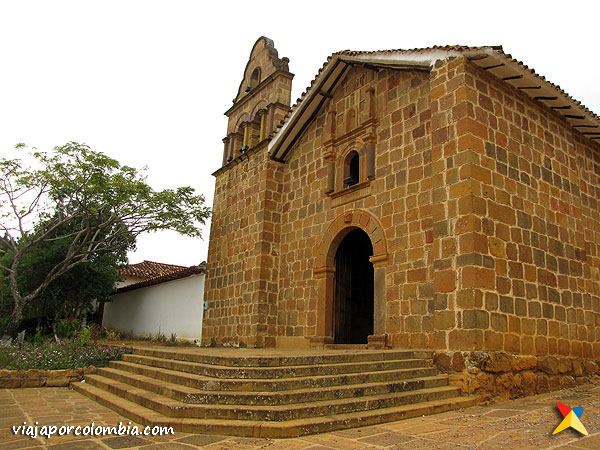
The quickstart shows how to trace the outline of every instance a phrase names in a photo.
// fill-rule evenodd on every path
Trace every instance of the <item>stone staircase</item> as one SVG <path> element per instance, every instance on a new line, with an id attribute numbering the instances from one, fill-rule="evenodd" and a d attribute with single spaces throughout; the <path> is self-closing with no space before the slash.
<path id="1" fill-rule="evenodd" d="M 473 397 L 461 397 L 460 388 L 449 386 L 447 375 L 438 375 L 432 363 L 433 352 L 416 350 L 336 350 L 279 352 L 275 351 L 152 347 L 135 347 L 133 354 L 123 356 L 123 361 L 112 361 L 109 367 L 99 369 L 95 375 L 85 375 L 86 382 L 72 384 L 76 390 L 140 424 L 147 425 L 172 426 L 176 431 L 273 438 L 290 437 L 370 425 L 467 407 L 476 404 Z"/>

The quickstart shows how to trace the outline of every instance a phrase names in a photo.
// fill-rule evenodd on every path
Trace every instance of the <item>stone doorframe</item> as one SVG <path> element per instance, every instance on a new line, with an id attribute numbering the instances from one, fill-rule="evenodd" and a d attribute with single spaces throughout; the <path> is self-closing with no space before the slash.
<path id="1" fill-rule="evenodd" d="M 309 338 L 312 347 L 322 347 L 327 344 L 334 344 L 333 327 L 333 321 L 335 274 L 335 258 L 338 247 L 346 235 L 351 231 L 358 228 L 364 231 L 370 238 L 373 248 L 373 255 L 369 258 L 374 268 L 374 314 L 373 335 L 368 336 L 368 347 L 373 348 L 382 348 L 388 346 L 387 337 L 385 330 L 386 308 L 386 269 L 388 261 L 387 243 L 383 229 L 378 219 L 369 212 L 362 210 L 350 210 L 340 215 L 332 222 L 323 236 L 318 248 L 318 252 L 313 273 L 318 285 L 317 314 L 317 324 L 316 335 Z"/>

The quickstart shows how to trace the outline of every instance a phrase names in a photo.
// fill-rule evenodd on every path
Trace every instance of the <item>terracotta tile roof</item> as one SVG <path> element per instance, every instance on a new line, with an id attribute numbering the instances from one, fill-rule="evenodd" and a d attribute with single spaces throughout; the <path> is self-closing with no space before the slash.
<path id="1" fill-rule="evenodd" d="M 457 45 L 437 46 L 425 48 L 366 51 L 342 50 L 329 56 L 310 84 L 293 105 L 270 137 L 269 151 L 274 159 L 280 159 L 281 151 L 279 147 L 286 144 L 285 134 L 291 132 L 288 128 L 304 107 L 303 103 L 310 103 L 321 88 L 327 77 L 334 69 L 338 61 L 362 63 L 375 60 L 379 64 L 392 66 L 396 63 L 408 63 L 417 67 L 431 66 L 435 61 L 453 56 L 465 56 L 481 67 L 525 93 L 534 99 L 554 109 L 575 126 L 596 128 L 600 123 L 600 116 L 589 109 L 579 101 L 573 98 L 557 85 L 550 82 L 523 63 L 513 58 L 511 54 L 505 53 L 502 46 L 491 46 L 473 47 Z M 533 87 L 521 85 L 516 80 L 520 77 L 526 83 L 536 83 Z M 284 156 L 287 150 L 283 150 Z M 334 67 L 330 67 L 334 63 Z"/>
<path id="2" fill-rule="evenodd" d="M 156 264 L 163 266 L 168 266 L 172 268 L 179 268 L 176 270 L 171 270 L 162 274 L 146 278 L 136 283 L 123 286 L 117 289 L 116 292 L 120 293 L 141 288 L 150 286 L 187 277 L 193 275 L 205 273 L 206 270 L 204 265 L 192 266 L 188 267 L 154 263 L 150 261 L 145 261 L 139 264 L 147 263 Z"/>
<path id="3" fill-rule="evenodd" d="M 118 270 L 119 274 L 125 277 L 139 278 L 144 280 L 177 272 L 188 267 L 161 263 L 145 260 L 143 262 L 127 266 Z"/>
<path id="4" fill-rule="evenodd" d="M 361 55 L 382 54 L 386 53 L 393 54 L 425 53 L 433 50 L 452 51 L 460 51 L 458 52 L 484 49 L 488 48 L 492 48 L 495 50 L 502 50 L 502 46 L 474 46 L 452 45 L 438 46 L 436 45 L 431 47 L 407 49 L 392 49 L 368 51 L 359 51 L 345 50 L 334 53 L 334 55 L 345 55 L 352 56 Z"/>

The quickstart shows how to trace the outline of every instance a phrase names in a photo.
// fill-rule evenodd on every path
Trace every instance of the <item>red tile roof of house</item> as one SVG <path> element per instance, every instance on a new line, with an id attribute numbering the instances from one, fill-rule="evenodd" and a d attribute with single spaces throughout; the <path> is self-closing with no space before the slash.
<path id="1" fill-rule="evenodd" d="M 188 267 L 176 265 L 167 264 L 144 260 L 143 262 L 127 266 L 118 270 L 119 274 L 125 277 L 147 279 L 170 274 L 186 269 Z"/>
<path id="2" fill-rule="evenodd" d="M 164 264 L 147 261 L 120 270 L 121 275 L 128 276 L 121 272 L 134 266 L 143 266 L 149 270 L 143 273 L 149 273 L 150 270 L 157 270 L 162 273 L 152 276 L 147 276 L 140 281 L 135 283 L 123 286 L 117 289 L 116 292 L 120 293 L 154 285 L 183 278 L 193 275 L 205 273 L 206 270 L 204 265 L 192 266 L 188 267 Z"/>

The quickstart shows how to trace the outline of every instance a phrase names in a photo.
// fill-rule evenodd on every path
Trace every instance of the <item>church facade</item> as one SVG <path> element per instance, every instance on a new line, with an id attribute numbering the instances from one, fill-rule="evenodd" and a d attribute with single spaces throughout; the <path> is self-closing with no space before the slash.
<path id="1" fill-rule="evenodd" d="M 366 344 L 370 347 L 404 347 L 443 350 L 490 350 L 526 355 L 559 355 L 600 358 L 600 117 L 498 47 L 435 47 L 425 49 L 335 53 L 329 58 L 299 101 L 290 109 L 291 81 L 287 58 L 279 58 L 272 41 L 263 37 L 255 43 L 233 106 L 226 112 L 229 122 L 221 167 L 214 174 L 216 182 L 205 291 L 203 345 L 293 348 L 322 347 L 329 344 Z"/>

